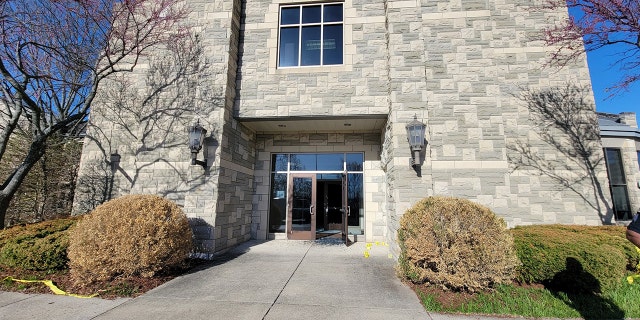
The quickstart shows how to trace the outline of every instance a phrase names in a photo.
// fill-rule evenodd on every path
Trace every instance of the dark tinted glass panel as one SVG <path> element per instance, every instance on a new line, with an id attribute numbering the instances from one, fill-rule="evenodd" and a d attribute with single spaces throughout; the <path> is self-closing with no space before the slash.
<path id="1" fill-rule="evenodd" d="M 337 4 L 333 5 L 325 5 L 324 8 L 324 22 L 339 22 L 343 20 L 343 15 L 342 4 Z"/>
<path id="2" fill-rule="evenodd" d="M 334 173 L 336 174 L 317 174 L 317 180 L 325 180 L 340 181 L 342 178 L 342 174 L 338 173 Z"/>
<path id="3" fill-rule="evenodd" d="M 626 184 L 624 176 L 624 172 L 623 168 L 619 149 L 606 149 L 606 161 L 608 169 L 609 177 L 611 185 L 622 185 Z"/>
<path id="4" fill-rule="evenodd" d="M 280 33 L 279 63 L 280 66 L 298 66 L 298 49 L 299 38 L 298 33 L 299 29 L 297 26 L 292 28 L 281 28 Z"/>
<path id="5" fill-rule="evenodd" d="M 358 173 L 356 174 L 348 174 L 347 191 L 347 195 L 348 197 L 347 202 L 349 209 L 348 225 L 351 227 L 359 226 L 361 229 L 353 228 L 349 228 L 349 232 L 353 234 L 362 234 L 364 226 L 360 224 L 364 222 L 363 190 L 363 174 Z"/>
<path id="6" fill-rule="evenodd" d="M 282 8 L 281 11 L 281 20 L 280 24 L 282 25 L 293 24 L 298 24 L 299 22 L 299 7 L 293 7 L 289 8 Z"/>
<path id="7" fill-rule="evenodd" d="M 322 171 L 340 171 L 344 170 L 343 166 L 344 160 L 344 154 L 340 153 L 341 154 L 317 154 L 317 170 Z"/>
<path id="8" fill-rule="evenodd" d="M 361 153 L 348 153 L 347 156 L 346 166 L 348 171 L 363 171 L 363 154 Z"/>
<path id="9" fill-rule="evenodd" d="M 327 65 L 338 64 L 343 64 L 343 36 L 342 25 L 329 25 L 324 27 L 323 44 L 323 64 Z"/>
<path id="10" fill-rule="evenodd" d="M 295 177 L 292 180 L 293 185 L 292 196 L 292 220 L 291 222 L 292 230 L 299 231 L 307 231 L 311 230 L 311 206 L 313 205 L 312 200 L 313 195 L 312 193 L 313 181 L 311 178 Z"/>
<path id="11" fill-rule="evenodd" d="M 316 162 L 316 154 L 292 154 L 291 159 L 290 170 L 295 171 L 315 171 L 317 167 Z"/>
<path id="12" fill-rule="evenodd" d="M 287 170 L 288 156 L 287 154 L 275 154 L 273 155 L 272 156 L 272 163 L 271 170 L 274 171 L 285 171 Z"/>
<path id="13" fill-rule="evenodd" d="M 631 213 L 626 186 L 612 186 L 611 188 L 612 192 L 614 209 L 616 216 L 616 220 L 627 220 L 631 219 Z"/>
<path id="14" fill-rule="evenodd" d="M 271 191 L 269 215 L 269 232 L 276 233 L 281 232 L 285 232 L 286 221 L 287 185 L 287 174 L 272 174 L 271 185 Z"/>
<path id="15" fill-rule="evenodd" d="M 320 23 L 321 21 L 321 6 L 305 6 L 302 10 L 302 22 L 305 23 Z"/>
<path id="16" fill-rule="evenodd" d="M 302 42 L 301 65 L 305 66 L 314 65 L 320 65 L 320 49 L 321 45 L 320 38 L 321 30 L 320 26 L 314 26 L 310 27 L 302 27 Z"/>

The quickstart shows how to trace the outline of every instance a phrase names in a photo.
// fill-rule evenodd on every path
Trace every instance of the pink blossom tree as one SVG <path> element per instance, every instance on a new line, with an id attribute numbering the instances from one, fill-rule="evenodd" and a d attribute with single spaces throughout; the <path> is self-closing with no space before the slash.
<path id="1" fill-rule="evenodd" d="M 618 56 L 613 58 L 612 65 L 617 65 L 621 71 L 622 77 L 611 89 L 618 90 L 625 89 L 631 84 L 640 80 L 640 35 L 640 1 L 636 0 L 545 0 L 545 9 L 552 9 L 556 10 L 568 7 L 574 14 L 561 23 L 545 30 L 545 44 L 556 47 L 550 61 L 553 65 L 564 66 L 575 61 L 585 53 L 607 47 L 616 47 L 620 52 Z"/>
<path id="2" fill-rule="evenodd" d="M 174 43 L 177 39 L 189 34 L 189 30 L 181 24 L 188 14 L 187 8 L 178 0 L 79 0 L 71 1 L 49 0 L 1 0 L 0 5 L 0 162 L 5 154 L 9 140 L 15 135 L 22 135 L 29 138 L 24 146 L 25 156 L 10 172 L 8 176 L 0 177 L 0 228 L 4 227 L 5 214 L 11 200 L 27 174 L 43 155 L 53 136 L 76 136 L 86 123 L 91 107 L 101 83 L 106 78 L 119 73 L 131 72 L 148 51 L 156 47 Z"/>

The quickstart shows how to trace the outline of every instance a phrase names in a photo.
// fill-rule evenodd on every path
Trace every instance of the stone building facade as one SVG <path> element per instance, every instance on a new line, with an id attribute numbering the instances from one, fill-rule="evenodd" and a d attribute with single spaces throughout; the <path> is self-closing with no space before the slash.
<path id="1" fill-rule="evenodd" d="M 511 226 L 548 223 L 595 224 L 612 221 L 606 200 L 593 198 L 593 184 L 583 181 L 569 189 L 540 170 L 514 165 L 512 145 L 521 141 L 538 157 L 567 163 L 566 177 L 581 169 L 538 136 L 525 103 L 517 97 L 523 88 L 542 89 L 568 84 L 590 86 L 586 60 L 560 70 L 544 67 L 550 51 L 538 37 L 541 29 L 567 16 L 566 9 L 555 12 L 531 10 L 532 1 L 519 0 L 385 1 L 358 0 L 328 1 L 256 0 L 188 1 L 207 66 L 159 98 L 152 108 L 141 106 L 135 112 L 152 114 L 157 118 L 148 126 L 149 117 L 127 116 L 106 96 L 93 109 L 82 159 L 82 174 L 76 199 L 76 212 L 84 212 L 103 200 L 127 193 L 161 194 L 179 203 L 190 218 L 201 251 L 217 252 L 249 239 L 315 238 L 346 231 L 351 240 L 395 242 L 399 219 L 405 210 L 427 195 L 446 195 L 466 198 L 488 206 Z M 197 121 L 209 132 L 201 154 L 207 157 L 206 167 L 190 165 L 186 128 Z M 414 169 L 405 126 L 415 118 L 426 125 L 425 145 Z M 145 91 L 154 62 L 141 67 L 129 78 L 138 95 Z M 594 175 L 607 183 L 604 164 L 595 167 Z"/>
<path id="2" fill-rule="evenodd" d="M 599 132 L 604 150 L 611 195 L 611 201 L 616 221 L 630 221 L 633 215 L 640 210 L 640 131 L 637 124 L 636 114 L 632 112 L 624 112 L 619 114 L 598 113 L 599 127 Z"/>

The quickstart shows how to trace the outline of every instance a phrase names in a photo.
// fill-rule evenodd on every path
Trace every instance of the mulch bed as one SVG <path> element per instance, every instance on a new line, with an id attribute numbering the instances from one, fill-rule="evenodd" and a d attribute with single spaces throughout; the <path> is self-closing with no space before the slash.
<path id="1" fill-rule="evenodd" d="M 475 294 L 465 292 L 457 292 L 446 289 L 430 284 L 415 284 L 408 281 L 402 281 L 406 284 L 415 292 L 421 292 L 427 295 L 434 297 L 437 302 L 445 309 L 453 309 L 475 298 Z M 540 284 L 531 284 L 519 283 L 513 282 L 514 285 L 521 287 L 544 288 L 544 285 Z"/>
<path id="2" fill-rule="evenodd" d="M 438 287 L 434 285 L 428 284 L 416 284 L 409 282 L 404 282 L 415 292 L 421 292 L 427 295 L 433 296 L 438 303 L 444 308 L 452 308 L 460 305 L 472 299 L 473 299 L 474 295 L 470 293 L 464 292 L 456 292 Z"/>
<path id="3" fill-rule="evenodd" d="M 23 270 L 14 268 L 0 267 L 0 291 L 6 291 L 33 294 L 52 294 L 52 291 L 45 285 L 41 283 L 24 283 L 16 282 L 6 278 L 11 277 L 15 279 L 36 280 L 52 280 L 55 285 L 62 290 L 70 294 L 87 295 L 92 295 L 97 293 L 99 298 L 110 299 L 115 299 L 121 297 L 135 297 L 143 294 L 156 287 L 209 262 L 205 260 L 194 259 L 188 261 L 187 265 L 183 268 L 177 269 L 149 278 L 138 276 L 117 278 L 110 281 L 104 281 L 92 283 L 77 283 L 71 276 L 68 270 L 63 270 L 53 273 Z"/>

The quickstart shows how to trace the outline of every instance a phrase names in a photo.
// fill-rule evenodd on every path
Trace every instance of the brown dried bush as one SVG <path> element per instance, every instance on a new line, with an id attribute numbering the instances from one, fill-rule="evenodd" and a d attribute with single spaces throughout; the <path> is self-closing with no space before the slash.
<path id="1" fill-rule="evenodd" d="M 86 282 L 109 280 L 119 276 L 124 277 L 138 275 L 145 277 L 150 277 L 162 270 L 178 266 L 185 261 L 192 248 L 192 233 L 186 216 L 176 204 L 160 197 L 151 195 L 128 195 L 107 202 L 97 207 L 83 218 L 70 232 L 70 242 L 68 251 L 69 263 L 72 275 L 77 281 Z"/>
<path id="2" fill-rule="evenodd" d="M 398 235 L 401 252 L 399 260 L 399 271 L 403 277 L 415 283 L 430 283 L 440 285 L 451 290 L 472 292 L 489 289 L 500 283 L 508 283 L 514 278 L 516 268 L 519 264 L 514 247 L 514 242 L 503 221 L 487 208 L 467 200 L 448 197 L 429 197 L 419 202 L 401 217 Z"/>

